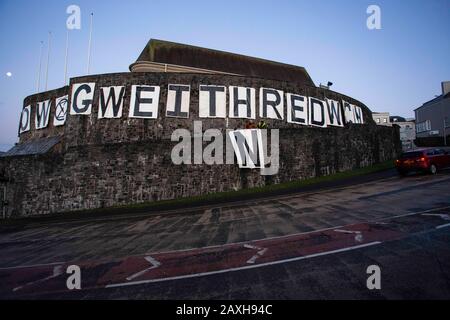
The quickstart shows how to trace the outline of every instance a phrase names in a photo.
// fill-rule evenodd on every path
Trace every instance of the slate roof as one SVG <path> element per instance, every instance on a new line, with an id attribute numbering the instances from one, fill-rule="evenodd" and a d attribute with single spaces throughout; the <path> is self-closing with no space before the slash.
<path id="1" fill-rule="evenodd" d="M 55 137 L 51 137 L 43 138 L 29 142 L 18 144 L 13 147 L 6 153 L 0 154 L 0 158 L 3 157 L 30 155 L 46 154 L 52 148 L 61 141 L 61 137 L 57 136 Z"/>
<path id="2" fill-rule="evenodd" d="M 442 94 L 422 104 L 423 105 L 413 110 L 415 111 L 423 107 L 425 107 L 431 105 L 440 101 L 446 99 L 450 98 L 450 92 L 446 94 Z"/>
<path id="3" fill-rule="evenodd" d="M 154 39 L 151 39 L 140 55 L 135 63 L 130 66 L 130 71 L 134 65 L 143 62 L 154 62 L 186 66 L 248 76 L 260 77 L 266 79 L 286 81 L 294 82 L 311 86 L 315 86 L 307 71 L 303 67 L 286 64 L 243 55 L 177 43 Z"/>

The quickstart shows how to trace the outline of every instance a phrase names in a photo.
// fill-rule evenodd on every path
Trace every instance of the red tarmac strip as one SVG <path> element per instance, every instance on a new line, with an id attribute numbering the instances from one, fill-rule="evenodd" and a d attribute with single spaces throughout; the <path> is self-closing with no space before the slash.
<path id="1" fill-rule="evenodd" d="M 155 253 L 126 257 L 122 260 L 112 261 L 99 261 L 45 265 L 0 269 L 0 277 L 1 283 L 0 296 L 12 296 L 63 291 L 67 291 L 66 280 L 71 275 L 66 273 L 67 267 L 72 264 L 78 265 L 81 269 L 81 277 L 82 289 L 112 287 L 198 276 L 261 266 L 268 264 L 281 263 L 285 260 L 318 255 L 354 249 L 364 246 L 386 241 L 400 239 L 418 231 L 423 231 L 423 219 L 430 223 L 432 228 L 443 222 L 438 218 L 425 217 L 417 215 L 396 219 L 402 222 L 364 223 L 356 224 L 324 230 L 233 244 L 187 250 Z"/>

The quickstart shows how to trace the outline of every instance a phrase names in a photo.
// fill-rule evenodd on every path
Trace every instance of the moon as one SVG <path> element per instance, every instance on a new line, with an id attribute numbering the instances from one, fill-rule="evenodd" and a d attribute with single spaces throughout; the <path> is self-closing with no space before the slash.
<path id="1" fill-rule="evenodd" d="M 12 73 L 11 72 L 7 72 L 6 75 L 7 77 L 11 77 L 12 75 Z"/>

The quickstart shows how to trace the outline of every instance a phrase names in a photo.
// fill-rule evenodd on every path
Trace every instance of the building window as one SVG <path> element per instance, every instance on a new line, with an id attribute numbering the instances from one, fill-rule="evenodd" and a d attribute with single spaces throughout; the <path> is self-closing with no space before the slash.
<path id="1" fill-rule="evenodd" d="M 416 132 L 419 133 L 429 131 L 431 130 L 431 121 L 429 120 L 425 120 L 427 121 L 421 122 L 416 124 Z"/>
<path id="2" fill-rule="evenodd" d="M 380 118 L 377 118 L 376 121 L 379 125 L 380 122 Z"/>
<path id="3" fill-rule="evenodd" d="M 387 118 L 383 118 L 383 123 L 387 123 Z"/>

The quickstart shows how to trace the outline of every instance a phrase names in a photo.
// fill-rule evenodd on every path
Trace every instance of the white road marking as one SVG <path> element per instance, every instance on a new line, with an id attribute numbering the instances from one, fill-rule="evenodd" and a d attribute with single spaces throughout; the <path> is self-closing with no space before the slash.
<path id="1" fill-rule="evenodd" d="M 342 233 L 355 234 L 359 234 L 362 232 L 360 231 L 356 231 L 346 230 L 340 229 L 336 229 L 333 231 Z"/>
<path id="2" fill-rule="evenodd" d="M 160 266 L 161 264 L 159 261 L 150 256 L 146 256 L 144 259 L 148 261 L 152 266 L 134 274 L 126 278 L 129 281 L 134 279 L 144 274 L 150 270 L 154 269 Z"/>
<path id="3" fill-rule="evenodd" d="M 248 260 L 247 259 L 247 264 L 254 264 L 257 258 L 261 257 L 268 249 L 267 248 L 263 248 L 255 246 L 249 244 L 245 244 L 244 247 L 247 248 L 257 250 L 259 251 L 254 255 Z"/>
<path id="4" fill-rule="evenodd" d="M 353 231 L 349 230 L 335 229 L 334 231 L 336 232 L 352 234 L 355 234 L 354 240 L 358 242 L 362 242 L 363 240 L 363 236 L 361 232 L 362 231 Z"/>
<path id="5" fill-rule="evenodd" d="M 444 220 L 450 220 L 450 216 L 447 214 L 435 214 L 425 213 L 421 215 L 426 216 L 436 216 L 442 218 Z"/>
<path id="6" fill-rule="evenodd" d="M 176 280 L 199 277 L 218 274 L 250 269 L 286 263 L 303 260 L 326 255 L 348 251 L 380 244 L 383 242 L 377 241 L 369 243 L 330 251 L 292 258 L 264 263 L 245 266 L 214 271 L 186 275 L 163 278 L 138 281 L 122 283 L 112 284 L 106 285 L 105 288 L 110 288 L 128 286 L 143 284 L 160 282 Z"/>
<path id="7" fill-rule="evenodd" d="M 444 206 L 446 207 L 441 207 L 424 210 L 423 211 L 413 212 L 391 216 L 375 220 L 378 221 L 383 221 L 387 220 L 392 219 L 409 216 L 421 214 L 431 212 L 443 210 L 448 209 L 450 209 L 450 206 Z M 376 221 L 367 221 L 370 223 L 374 222 Z"/>
<path id="8" fill-rule="evenodd" d="M 52 275 L 35 281 L 27 283 L 21 286 L 14 288 L 13 291 L 14 292 L 24 288 L 25 287 L 35 284 L 39 283 L 44 282 L 53 278 L 57 277 L 63 273 L 62 270 L 62 265 L 57 265 L 59 266 L 55 266 L 53 270 L 53 274 Z"/>
<path id="9" fill-rule="evenodd" d="M 0 267 L 0 270 L 16 269 L 23 268 L 42 267 L 43 266 L 60 265 L 67 263 L 65 262 L 55 262 L 51 263 L 36 264 L 32 265 L 25 265 L 9 267 Z"/>
<path id="10" fill-rule="evenodd" d="M 446 224 L 441 225 L 434 227 L 437 229 L 446 228 L 444 227 L 449 227 L 450 225 L 450 223 L 448 223 Z"/>

